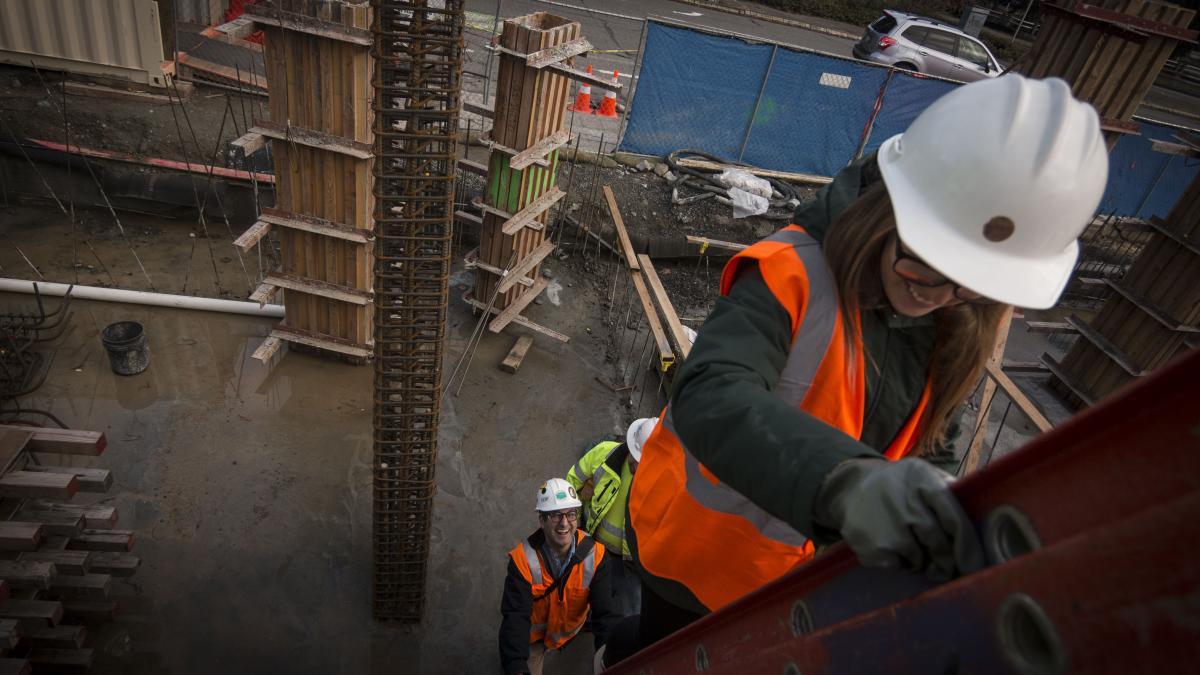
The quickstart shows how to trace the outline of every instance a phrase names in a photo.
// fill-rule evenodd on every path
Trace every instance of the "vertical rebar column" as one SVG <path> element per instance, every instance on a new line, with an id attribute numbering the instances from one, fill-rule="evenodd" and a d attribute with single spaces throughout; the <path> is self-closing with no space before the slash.
<path id="1" fill-rule="evenodd" d="M 373 606 L 376 619 L 416 623 L 422 618 L 434 491 L 442 363 L 451 250 L 457 126 L 460 106 L 463 47 L 463 0 L 373 0 L 375 148 L 375 326 L 373 538 L 374 552 Z"/>

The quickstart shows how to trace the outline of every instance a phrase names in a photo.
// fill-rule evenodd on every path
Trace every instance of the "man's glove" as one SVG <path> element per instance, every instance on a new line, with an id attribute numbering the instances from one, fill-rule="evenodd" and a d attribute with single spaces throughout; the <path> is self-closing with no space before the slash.
<path id="1" fill-rule="evenodd" d="M 978 537 L 969 519 L 950 490 L 951 476 L 920 459 L 905 459 L 895 462 L 873 459 L 855 459 L 841 462 L 825 477 L 817 496 L 814 519 L 819 526 L 837 531 L 857 556 L 862 566 L 919 572 L 926 571 L 930 579 L 942 581 L 983 568 L 984 558 Z"/>

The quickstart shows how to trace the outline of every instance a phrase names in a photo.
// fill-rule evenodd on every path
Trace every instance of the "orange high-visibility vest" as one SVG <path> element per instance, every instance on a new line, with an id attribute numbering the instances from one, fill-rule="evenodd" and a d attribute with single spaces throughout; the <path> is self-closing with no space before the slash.
<path id="1" fill-rule="evenodd" d="M 643 447 L 643 455 L 630 494 L 629 517 L 635 532 L 639 565 L 653 576 L 683 584 L 708 610 L 716 610 L 812 559 L 813 543 L 787 523 L 767 513 L 737 491 L 721 482 L 690 453 L 677 435 L 669 404 L 658 425 Z M 865 368 L 861 335 L 856 335 L 853 354 L 848 353 L 844 338 L 844 321 L 838 306 L 836 286 L 818 243 L 797 225 L 788 226 L 736 255 L 723 271 L 720 292 L 727 296 L 742 262 L 755 260 L 766 284 L 791 317 L 792 342 L 788 358 L 773 392 L 805 412 L 859 440 L 864 417 Z M 929 398 L 928 382 L 916 409 L 883 454 L 892 461 L 910 453 L 917 439 L 917 425 Z"/>
<path id="2" fill-rule="evenodd" d="M 589 589 L 596 570 L 604 557 L 605 549 L 601 543 L 591 540 L 593 545 L 583 557 L 582 561 L 571 569 L 568 579 L 557 589 L 547 595 L 546 591 L 555 581 L 541 556 L 526 539 L 510 551 L 509 555 L 524 578 L 531 584 L 534 601 L 531 613 L 530 644 L 542 641 L 547 649 L 556 649 L 566 644 L 582 629 L 589 610 Z M 576 549 L 578 553 L 586 534 L 576 530 Z"/>

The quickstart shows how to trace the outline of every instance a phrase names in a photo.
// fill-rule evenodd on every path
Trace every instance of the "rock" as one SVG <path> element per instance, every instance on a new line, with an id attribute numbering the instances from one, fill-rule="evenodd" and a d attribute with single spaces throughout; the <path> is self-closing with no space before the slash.
<path id="1" fill-rule="evenodd" d="M 544 304 L 544 299 L 540 297 L 534 299 L 533 303 L 536 305 L 540 305 Z"/>
<path id="2" fill-rule="evenodd" d="M 671 183 L 675 182 L 679 178 L 672 171 L 668 171 L 662 176 L 665 180 Z"/>
<path id="3" fill-rule="evenodd" d="M 635 169 L 640 172 L 651 170 L 653 168 L 653 164 L 648 160 L 643 159 L 635 165 Z"/>
<path id="4" fill-rule="evenodd" d="M 654 173 L 661 177 L 666 175 L 670 170 L 667 164 L 663 163 L 656 163 L 653 168 Z"/>
<path id="5" fill-rule="evenodd" d="M 554 278 L 552 273 L 549 269 L 543 268 L 541 271 L 543 278 L 550 279 Z"/>

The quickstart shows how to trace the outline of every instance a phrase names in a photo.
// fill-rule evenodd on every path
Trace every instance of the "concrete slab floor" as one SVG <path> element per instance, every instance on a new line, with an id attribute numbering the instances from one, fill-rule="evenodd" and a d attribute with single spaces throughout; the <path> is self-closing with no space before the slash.
<path id="1" fill-rule="evenodd" d="M 97 673 L 258 673 L 282 667 L 296 673 L 412 672 L 417 673 L 495 672 L 499 601 L 508 549 L 537 526 L 531 509 L 537 484 L 551 475 L 562 475 L 589 441 L 621 431 L 626 422 L 612 392 L 595 378 L 607 374 L 598 338 L 586 330 L 601 323 L 588 289 L 567 265 L 555 265 L 559 301 L 531 307 L 530 316 L 573 337 L 566 345 L 539 336 L 517 375 L 502 373 L 496 366 L 513 343 L 512 331 L 482 339 L 459 394 L 444 398 L 425 622 L 415 629 L 379 625 L 371 617 L 371 367 L 354 367 L 292 351 L 270 369 L 249 357 L 274 322 L 237 316 L 76 300 L 70 333 L 61 337 L 47 382 L 21 404 L 52 411 L 72 427 L 106 431 L 111 446 L 95 463 L 113 470 L 116 485 L 103 499 L 118 507 L 121 527 L 136 530 L 143 568 L 113 593 L 123 599 L 124 615 L 92 636 Z M 119 319 L 143 322 L 150 342 L 150 369 L 135 377 L 112 375 L 98 335 L 104 326 Z M 453 288 L 445 372 L 449 375 L 476 322 Z M 561 655 L 547 672 L 579 672 L 590 667 L 589 647 Z M 29 296 L 0 295 L 0 307 L 32 304 Z"/>

